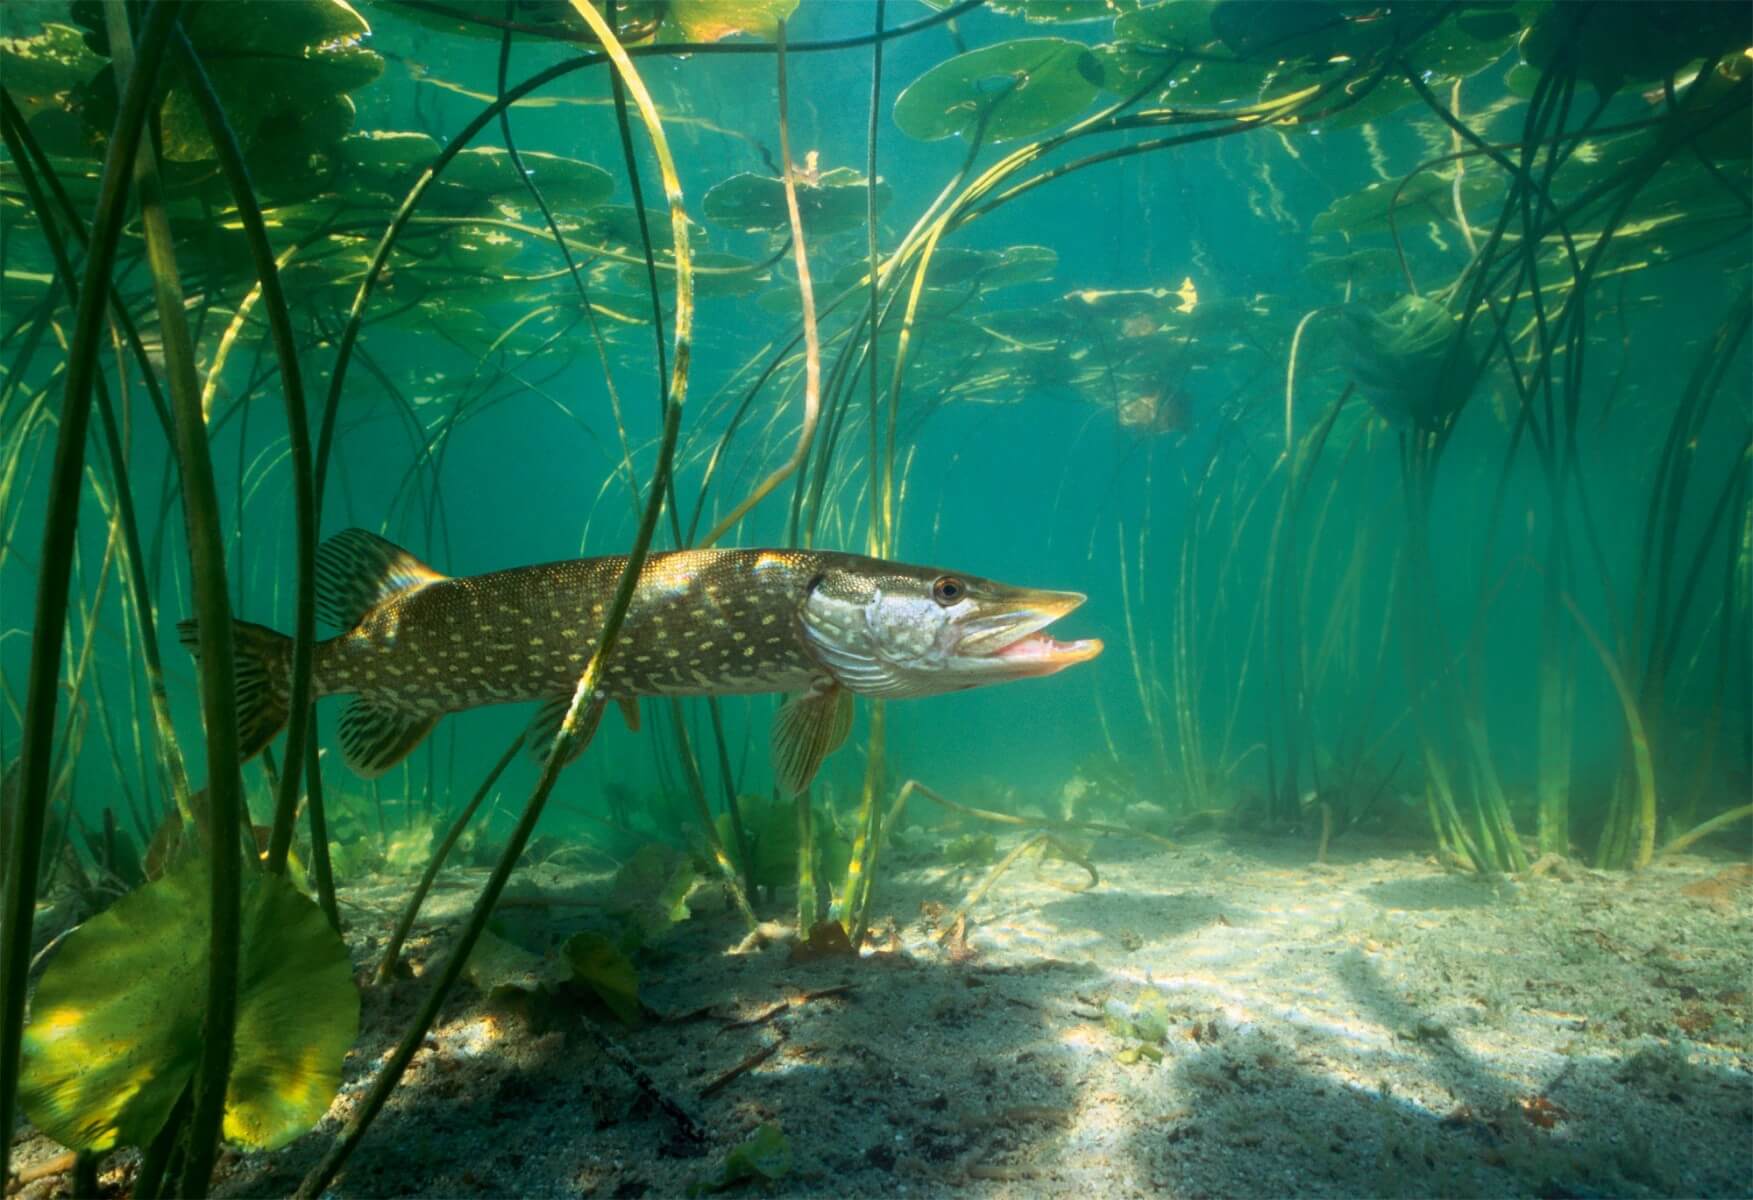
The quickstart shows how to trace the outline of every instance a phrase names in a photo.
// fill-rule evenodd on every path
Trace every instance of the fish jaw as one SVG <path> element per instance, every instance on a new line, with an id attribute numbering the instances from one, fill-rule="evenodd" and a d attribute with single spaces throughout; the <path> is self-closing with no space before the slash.
<path id="1" fill-rule="evenodd" d="M 1086 601 L 1082 593 L 1014 587 L 975 577 L 941 573 L 932 569 L 883 564 L 881 578 L 861 578 L 854 572 L 832 575 L 808 597 L 802 616 L 803 632 L 816 658 L 841 685 L 856 693 L 894 698 L 935 694 L 1048 675 L 1096 657 L 1103 648 L 1098 638 L 1060 642 L 1042 631 Z M 955 593 L 945 597 L 938 585 L 953 581 Z"/>
<path id="2" fill-rule="evenodd" d="M 1098 656 L 1104 648 L 1101 639 L 1090 638 L 1061 642 L 1042 631 L 1083 604 L 1087 598 L 1083 593 L 1029 589 L 1008 589 L 1010 608 L 972 619 L 945 667 L 952 673 L 972 678 L 966 686 L 1050 675 Z"/>

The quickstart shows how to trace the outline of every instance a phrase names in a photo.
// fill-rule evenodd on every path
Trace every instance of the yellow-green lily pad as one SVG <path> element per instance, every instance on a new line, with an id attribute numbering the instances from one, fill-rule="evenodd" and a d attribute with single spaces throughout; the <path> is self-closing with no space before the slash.
<path id="1" fill-rule="evenodd" d="M 93 1151 L 146 1144 L 157 1134 L 193 1075 L 202 1053 L 210 926 L 207 865 L 197 860 L 129 894 L 67 937 L 38 983 L 24 1036 L 20 1102 L 25 1115 L 46 1135 L 73 1149 Z M 312 1128 L 326 1112 L 339 1086 L 342 1060 L 357 1034 L 360 1004 L 347 951 L 315 904 L 280 876 L 250 871 L 245 882 L 235 1048 L 227 1094 L 223 1131 L 229 1141 L 254 1151 L 278 1148 Z"/>

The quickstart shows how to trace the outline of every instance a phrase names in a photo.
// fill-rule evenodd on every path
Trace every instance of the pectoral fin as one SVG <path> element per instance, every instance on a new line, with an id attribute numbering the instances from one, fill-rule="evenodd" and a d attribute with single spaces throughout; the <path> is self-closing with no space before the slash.
<path id="1" fill-rule="evenodd" d="M 799 794 L 807 788 L 824 760 L 846 740 L 851 727 L 853 712 L 851 693 L 831 682 L 822 682 L 785 703 L 776 716 L 772 736 L 775 775 L 787 794 Z"/>
<path id="2" fill-rule="evenodd" d="M 530 725 L 526 746 L 527 751 L 539 762 L 544 762 L 571 704 L 571 696 L 548 700 L 539 707 Z M 565 761 L 569 764 L 580 756 L 588 745 L 600 720 L 604 705 L 599 699 L 588 705 L 581 717 L 581 728 Z"/>
<path id="3" fill-rule="evenodd" d="M 433 728 L 441 714 L 410 713 L 362 695 L 354 699 L 342 714 L 339 730 L 344 760 L 355 773 L 365 778 L 377 778 L 408 755 Z"/>

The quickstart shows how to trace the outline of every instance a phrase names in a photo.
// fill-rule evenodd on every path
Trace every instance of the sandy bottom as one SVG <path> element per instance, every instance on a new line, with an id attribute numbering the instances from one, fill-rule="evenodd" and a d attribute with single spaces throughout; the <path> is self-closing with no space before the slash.
<path id="1" fill-rule="evenodd" d="M 1358 841 L 1339 845 L 1332 865 L 1311 865 L 1306 843 L 1212 839 L 1158 854 L 1107 839 L 1095 847 L 1098 887 L 1066 863 L 1019 862 L 973 910 L 962 935 L 939 940 L 949 914 L 983 873 L 900 859 L 884 864 L 876 910 L 891 915 L 862 957 L 796 962 L 783 940 L 737 951 L 743 927 L 714 894 L 695 892 L 695 913 L 642 969 L 641 998 L 664 1019 L 611 1035 L 707 1136 L 698 1145 L 580 1030 L 576 1013 L 460 989 L 332 1195 L 676 1196 L 717 1175 L 728 1151 L 764 1122 L 778 1122 L 792 1149 L 789 1173 L 760 1191 L 783 1195 L 1340 1195 L 1727 1196 L 1753 1193 L 1753 868 L 1721 858 L 1686 855 L 1634 876 L 1581 871 L 1490 881 L 1450 874 L 1417 852 Z M 472 897 L 472 871 L 445 880 L 409 953 L 413 977 L 365 993 L 365 1028 L 335 1107 L 317 1132 L 277 1154 L 227 1157 L 224 1194 L 286 1195 L 347 1116 L 424 991 L 421 979 Z M 514 881 L 506 929 L 526 945 L 591 925 L 609 876 L 547 866 Z M 362 978 L 408 881 L 384 880 L 346 896 Z M 1167 1032 L 1140 1054 L 1136 1019 L 1144 1013 Z"/>

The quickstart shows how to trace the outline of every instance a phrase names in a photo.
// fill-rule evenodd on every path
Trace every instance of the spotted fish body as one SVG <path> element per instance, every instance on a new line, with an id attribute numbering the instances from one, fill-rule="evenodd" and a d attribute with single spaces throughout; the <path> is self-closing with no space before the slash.
<path id="1" fill-rule="evenodd" d="M 528 566 L 476 576 L 436 580 L 409 588 L 371 609 L 351 632 L 320 645 L 314 677 L 318 695 L 358 692 L 416 712 L 439 714 L 496 703 L 569 697 L 595 645 L 626 560 L 618 556 Z M 617 646 L 602 675 L 602 690 L 613 699 L 660 695 L 743 694 L 803 689 L 821 673 L 799 637 L 795 602 L 816 569 L 814 555 L 799 552 L 730 550 L 655 553 L 646 558 Z"/>
<path id="2" fill-rule="evenodd" d="M 1056 643 L 1035 631 L 1084 599 L 1075 593 L 1025 591 L 970 577 L 835 552 L 743 549 L 658 552 L 645 559 L 620 635 L 601 675 L 600 696 L 619 701 L 637 728 L 637 697 L 797 692 L 775 725 L 775 759 L 783 783 L 799 791 L 850 728 L 850 694 L 919 695 L 1054 671 L 1099 652 L 1100 642 Z M 409 753 L 445 713 L 499 703 L 542 701 L 532 732 L 539 753 L 553 734 L 595 646 L 627 560 L 621 556 L 555 562 L 466 577 L 447 578 L 387 541 L 361 530 L 347 530 L 322 545 L 317 562 L 319 613 L 345 632 L 315 646 L 314 695 L 352 694 L 339 728 L 344 757 L 357 773 L 375 777 Z M 247 757 L 265 747 L 286 719 L 290 690 L 291 640 L 262 626 L 237 623 L 239 730 Z M 193 627 L 184 623 L 184 642 L 194 645 Z"/>

